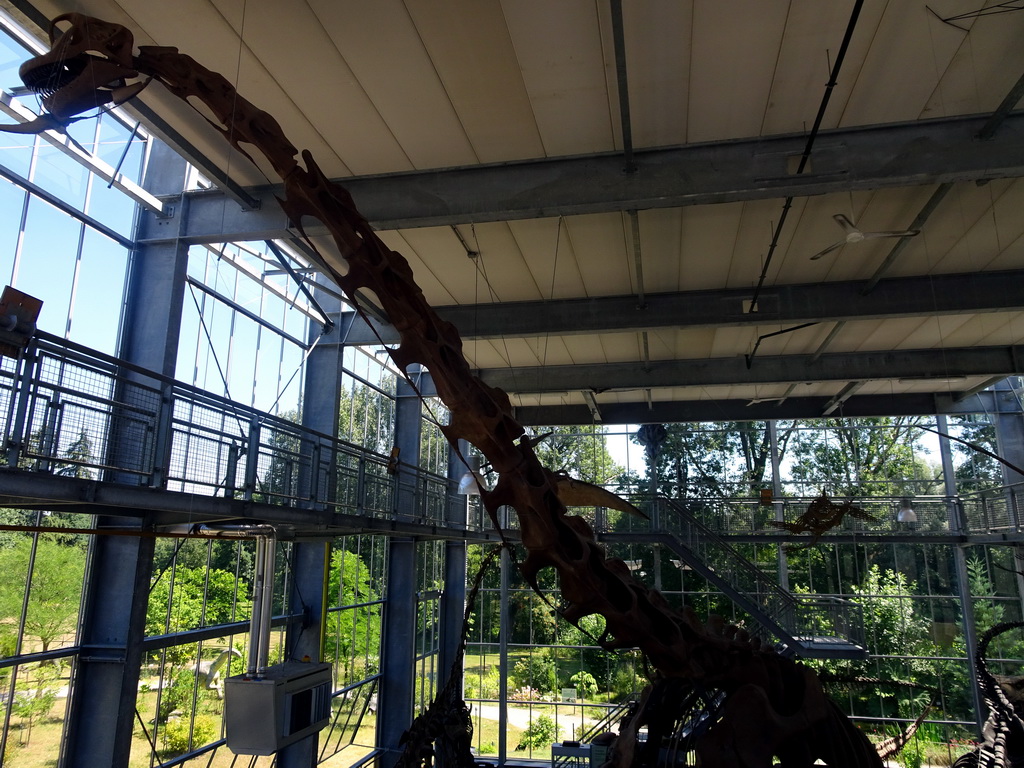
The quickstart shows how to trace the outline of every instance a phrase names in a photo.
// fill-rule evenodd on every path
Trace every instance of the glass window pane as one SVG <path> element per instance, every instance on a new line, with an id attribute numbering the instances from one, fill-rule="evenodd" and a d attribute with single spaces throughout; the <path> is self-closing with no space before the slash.
<path id="1" fill-rule="evenodd" d="M 38 324 L 41 329 L 59 335 L 65 332 L 82 225 L 56 209 L 37 199 L 32 199 L 29 204 L 24 240 L 18 263 L 15 287 L 44 301 Z"/>
<path id="2" fill-rule="evenodd" d="M 11 282 L 15 255 L 21 226 L 21 220 L 26 193 L 16 186 L 0 181 L 0 209 L 3 213 L 0 217 L 0 280 L 5 285 Z"/>
<path id="3" fill-rule="evenodd" d="M 83 166 L 48 143 L 40 140 L 37 145 L 35 165 L 31 179 L 34 183 L 57 196 L 62 201 L 80 209 L 84 206 L 88 177 L 88 172 Z"/>
<path id="4" fill-rule="evenodd" d="M 128 251 L 95 231 L 86 229 L 72 312 L 70 338 L 89 347 L 111 354 L 116 354 L 116 344 L 129 257 Z"/>

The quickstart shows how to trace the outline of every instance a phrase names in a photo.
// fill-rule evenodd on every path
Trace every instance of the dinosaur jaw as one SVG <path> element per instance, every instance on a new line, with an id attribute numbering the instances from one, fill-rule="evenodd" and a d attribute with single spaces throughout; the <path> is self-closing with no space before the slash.
<path id="1" fill-rule="evenodd" d="M 133 36 L 126 27 L 73 13 L 54 18 L 50 30 L 50 50 L 23 63 L 18 73 L 26 86 L 40 95 L 44 107 L 58 124 L 66 124 L 79 114 L 110 103 L 122 103 L 136 94 L 144 87 L 144 83 L 126 83 L 138 76 L 132 57 Z"/>

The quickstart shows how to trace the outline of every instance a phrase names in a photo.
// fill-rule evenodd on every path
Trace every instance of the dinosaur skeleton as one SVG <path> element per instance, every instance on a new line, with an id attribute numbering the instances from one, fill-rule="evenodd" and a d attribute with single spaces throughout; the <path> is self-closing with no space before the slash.
<path id="1" fill-rule="evenodd" d="M 1024 622 L 1009 622 L 995 625 L 986 632 L 978 643 L 974 659 L 980 691 L 989 713 L 982 731 L 983 741 L 974 751 L 964 754 L 955 761 L 953 768 L 1018 768 L 1024 765 L 1024 697 L 1024 684 L 1021 678 L 1001 678 L 992 674 L 988 667 L 986 659 L 989 645 L 997 637 L 1005 632 L 1024 627 Z"/>
<path id="2" fill-rule="evenodd" d="M 456 327 L 440 319 L 427 303 L 405 258 L 386 247 L 356 208 L 349 193 L 323 175 L 308 150 L 299 154 L 273 117 L 239 95 L 228 80 L 171 47 L 144 46 L 132 57 L 132 34 L 122 26 L 75 14 L 55 18 L 51 30 L 52 50 L 21 65 L 22 80 L 40 91 L 51 117 L 40 121 L 40 129 L 66 124 L 82 111 L 123 100 L 144 85 L 129 82 L 136 74 L 157 81 L 180 99 L 200 101 L 213 117 L 212 124 L 236 150 L 257 149 L 283 181 L 282 208 L 302 235 L 305 218 L 318 219 L 335 240 L 344 261 L 325 259 L 321 266 L 349 297 L 372 290 L 399 333 L 401 342 L 389 354 L 403 372 L 415 363 L 427 367 L 452 417 L 443 432 L 454 446 L 464 438 L 481 452 L 500 478 L 493 490 L 482 490 L 481 498 L 497 528 L 497 509 L 508 504 L 516 510 L 526 557 L 519 569 L 535 590 L 540 570 L 554 567 L 560 579 L 564 618 L 573 623 L 595 613 L 605 618 L 599 642 L 607 651 L 639 647 L 656 670 L 657 683 L 708 692 L 723 702 L 714 721 L 694 745 L 703 768 L 769 767 L 775 754 L 786 768 L 808 768 L 818 759 L 835 768 L 882 766 L 868 740 L 826 696 L 818 678 L 809 668 L 760 646 L 741 634 L 717 631 L 701 622 L 691 609 L 676 610 L 657 592 L 634 580 L 622 559 L 607 558 L 583 518 L 569 515 L 559 496 L 559 476 L 541 465 L 522 426 L 514 419 L 508 395 L 472 375 Z M 633 746 L 621 735 L 614 762 L 623 767 L 633 764 Z"/>
<path id="3" fill-rule="evenodd" d="M 769 521 L 772 526 L 797 534 L 811 532 L 811 537 L 805 546 L 810 547 L 817 543 L 821 536 L 841 524 L 844 517 L 848 516 L 862 521 L 877 522 L 877 518 L 855 506 L 849 501 L 842 504 L 836 504 L 823 492 L 809 504 L 807 510 L 793 522 L 779 521 Z M 797 548 L 797 545 L 787 545 L 787 549 Z"/>

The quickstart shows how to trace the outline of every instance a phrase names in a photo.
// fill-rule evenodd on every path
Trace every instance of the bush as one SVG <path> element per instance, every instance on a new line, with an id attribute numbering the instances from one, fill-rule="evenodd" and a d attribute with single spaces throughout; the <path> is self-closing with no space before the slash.
<path id="1" fill-rule="evenodd" d="M 638 677 L 632 664 L 621 664 L 615 670 L 612 676 L 610 687 L 616 701 L 623 701 L 633 694 L 636 693 L 645 686 L 646 682 L 642 677 Z"/>
<path id="2" fill-rule="evenodd" d="M 570 677 L 570 683 L 577 691 L 579 698 L 592 699 L 598 691 L 598 685 L 596 680 L 593 675 L 585 671 L 580 671 Z"/>
<path id="3" fill-rule="evenodd" d="M 181 754 L 188 751 L 193 745 L 197 747 L 204 745 L 212 741 L 217 729 L 216 719 L 208 715 L 199 715 L 191 725 L 192 737 L 190 745 L 190 721 L 186 718 L 178 718 L 167 723 L 162 730 L 162 741 L 169 752 L 173 754 Z"/>
<path id="4" fill-rule="evenodd" d="M 497 699 L 500 683 L 500 671 L 494 666 L 482 675 L 472 672 L 466 672 L 464 680 L 464 696 L 469 699 L 479 698 L 484 699 Z"/>
<path id="5" fill-rule="evenodd" d="M 558 740 L 561 729 L 550 716 L 542 714 L 536 717 L 522 734 L 520 741 L 516 748 L 517 751 L 529 749 L 538 749 L 550 745 Z"/>
<path id="6" fill-rule="evenodd" d="M 512 675 L 515 687 L 530 687 L 546 692 L 555 691 L 557 683 L 555 663 L 551 658 L 542 653 L 534 652 L 525 658 L 515 662 Z"/>
<path id="7" fill-rule="evenodd" d="M 173 712 L 180 711 L 188 718 L 192 712 L 192 705 L 196 682 L 195 676 L 191 669 L 178 669 L 171 678 L 171 684 L 164 689 L 161 696 L 159 710 L 159 721 L 164 723 Z"/>

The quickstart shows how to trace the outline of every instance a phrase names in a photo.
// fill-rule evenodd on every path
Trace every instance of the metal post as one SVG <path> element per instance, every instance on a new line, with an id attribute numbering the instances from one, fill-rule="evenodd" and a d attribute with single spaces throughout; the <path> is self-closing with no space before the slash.
<path id="1" fill-rule="evenodd" d="M 378 719 L 377 744 L 383 751 L 378 768 L 392 768 L 401 753 L 400 741 L 405 730 L 412 721 L 414 709 L 415 648 L 417 608 L 416 541 L 410 538 L 392 538 L 389 543 L 389 568 L 386 599 L 383 609 L 383 631 L 379 712 L 387 712 L 387 717 Z M 395 427 L 395 444 L 399 447 L 398 490 L 396 505 L 399 516 L 415 510 L 415 499 L 410 498 L 416 487 L 415 480 L 419 459 L 421 416 L 421 402 L 410 383 L 400 378 L 397 385 Z M 419 366 L 410 366 L 409 375 L 415 378 L 419 372 Z"/>
<path id="2" fill-rule="evenodd" d="M 128 765 L 136 719 L 135 712 L 155 540 L 151 537 L 97 536 L 92 541 L 81 627 L 82 649 L 74 669 L 66 718 L 67 732 L 61 764 L 67 768 Z M 176 362 L 187 261 L 188 245 L 174 239 L 161 245 L 140 247 L 134 252 L 128 298 L 122 324 L 121 358 L 164 375 L 173 375 Z M 145 188 L 154 193 L 175 194 L 183 189 L 186 162 L 156 139 L 152 141 Z M 126 518 L 97 516 L 96 527 L 124 530 L 130 524 Z M 116 451 L 127 451 L 132 447 L 120 438 L 115 421 L 110 441 Z M 146 520 L 135 522 L 141 534 L 150 526 Z M 165 221 L 165 227 L 174 227 L 179 222 Z M 133 239 L 141 239 L 137 230 Z"/>
<path id="3" fill-rule="evenodd" d="M 965 545 L 952 545 L 959 601 L 961 605 L 962 627 L 968 658 L 968 665 L 972 688 L 972 698 L 974 706 L 976 734 L 980 737 L 986 716 L 985 710 L 980 692 L 980 686 L 973 660 L 977 647 L 977 640 L 972 598 L 966 560 Z M 938 432 L 942 433 L 939 438 L 940 455 L 946 494 L 951 501 L 950 516 L 951 529 L 960 534 L 964 534 L 962 517 L 955 507 L 957 491 L 950 441 L 941 435 L 948 434 L 947 418 L 941 414 L 936 416 L 936 425 Z"/>
<path id="4" fill-rule="evenodd" d="M 509 552 L 507 547 L 500 552 L 500 604 L 499 627 L 499 668 L 504 673 L 499 676 L 498 747 L 498 757 L 500 764 L 508 761 L 507 729 L 508 725 L 508 673 L 509 668 L 508 643 L 510 618 L 509 613 L 510 578 L 511 560 Z M 502 528 L 507 527 L 507 520 L 502 519 Z"/>
<path id="5" fill-rule="evenodd" d="M 13 400 L 12 404 L 15 410 L 8 436 L 8 449 L 7 462 L 9 467 L 16 468 L 25 445 L 27 413 L 31 402 L 32 383 L 36 374 L 37 360 L 35 344 L 31 343 L 20 359 L 21 372 L 17 390 L 17 396 Z"/>
<path id="6" fill-rule="evenodd" d="M 257 415 L 253 414 L 250 420 L 246 451 L 246 462 L 243 489 L 243 500 L 251 501 L 255 490 L 258 477 L 260 434 L 261 427 Z"/>
<path id="7" fill-rule="evenodd" d="M 445 685 L 450 674 L 462 641 L 462 624 L 465 611 L 467 570 L 466 559 L 466 544 L 464 540 L 451 540 L 445 543 L 445 562 L 444 585 L 441 597 L 441 638 L 438 661 L 441 674 L 439 689 Z M 466 525 L 468 496 L 457 496 L 458 483 L 466 467 L 454 447 L 449 447 L 447 492 L 450 501 L 454 496 L 454 502 L 446 504 L 448 526 L 455 529 L 464 529 Z M 462 455 L 468 454 L 468 443 L 460 441 Z"/>
<path id="8" fill-rule="evenodd" d="M 287 659 L 319 661 L 323 658 L 322 637 L 327 611 L 327 592 L 331 547 L 329 541 L 304 541 L 292 544 L 292 578 L 290 598 L 291 613 L 301 612 L 302 619 L 288 626 L 286 640 Z M 328 328 L 311 327 L 307 342 L 317 345 L 307 356 L 303 389 L 302 426 L 336 438 L 338 432 L 344 346 L 341 342 L 338 323 Z M 303 470 L 310 476 L 300 478 L 300 488 L 310 489 L 305 506 L 323 508 L 337 502 L 336 456 L 329 443 L 319 441 L 312 445 L 308 461 L 303 461 Z M 277 768 L 312 768 L 316 765 L 319 737 L 315 734 L 279 751 L 277 755 Z M 340 299 L 315 286 L 313 297 L 329 315 L 341 311 Z M 328 469 L 321 479 L 321 467 L 325 463 Z M 317 284 L 327 279 L 317 275 Z"/>
<path id="9" fill-rule="evenodd" d="M 778 445 L 777 420 L 768 420 L 767 425 L 769 439 L 770 457 L 772 474 L 774 518 L 776 522 L 784 521 L 784 503 L 782 499 L 782 483 Z M 790 591 L 788 572 L 788 561 L 785 546 L 781 542 L 778 546 L 778 580 L 781 587 L 788 592 Z"/>
<path id="10" fill-rule="evenodd" d="M 416 517 L 417 501 L 416 497 L 422 417 L 421 419 L 421 401 L 413 385 L 404 378 L 399 378 L 396 389 L 395 444 L 399 448 L 398 489 L 396 500 L 396 508 L 400 516 Z M 415 381 L 420 373 L 420 366 L 414 365 L 408 369 L 408 376 Z"/>
<path id="11" fill-rule="evenodd" d="M 1021 411 L 1010 379 L 999 383 L 993 387 L 997 409 L 994 415 L 994 421 L 999 456 L 1017 467 L 1024 467 L 1024 415 Z M 1002 464 L 1004 486 L 1024 483 L 1024 475 Z"/>
<path id="12" fill-rule="evenodd" d="M 383 751 L 378 764 L 379 768 L 394 768 L 402 750 L 400 744 L 402 735 L 413 719 L 414 703 L 415 649 L 417 606 L 416 563 L 416 544 L 413 539 L 393 537 L 389 541 L 389 568 L 386 595 L 382 618 L 383 628 L 380 687 L 378 712 L 388 714 L 378 719 L 377 746 Z"/>
<path id="13" fill-rule="evenodd" d="M 150 477 L 150 487 L 157 488 L 162 488 L 166 486 L 168 479 L 173 433 L 173 418 L 174 406 L 173 389 L 170 384 L 160 383 L 160 391 L 159 410 L 156 417 L 156 424 L 154 440 L 153 465 Z"/>
<path id="14" fill-rule="evenodd" d="M 271 535 L 261 535 L 256 538 L 255 572 L 250 625 L 248 675 L 257 678 L 263 677 L 269 664 L 270 630 L 272 615 L 274 572 L 276 557 L 276 538 Z"/>
<path id="15" fill-rule="evenodd" d="M 302 661 L 306 659 L 315 662 L 322 660 L 321 629 L 326 616 L 327 589 L 326 583 L 331 551 L 330 543 L 325 541 L 304 541 L 295 543 L 292 547 L 292 571 L 294 575 L 291 592 L 291 604 L 300 606 L 303 617 L 301 621 L 289 626 L 286 645 L 288 659 Z M 318 735 L 314 734 L 279 751 L 276 762 L 277 768 L 313 768 L 316 764 L 318 749 Z"/>

